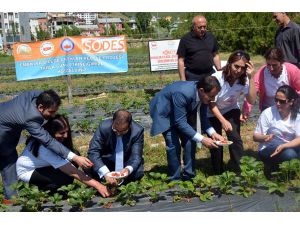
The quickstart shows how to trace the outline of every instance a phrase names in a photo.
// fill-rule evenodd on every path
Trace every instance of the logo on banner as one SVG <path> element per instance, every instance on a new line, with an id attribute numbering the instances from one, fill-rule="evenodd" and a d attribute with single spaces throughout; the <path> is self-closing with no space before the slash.
<path id="1" fill-rule="evenodd" d="M 45 56 L 47 56 L 51 55 L 54 51 L 54 45 L 50 42 L 45 42 L 41 45 L 40 50 L 41 54 Z"/>
<path id="2" fill-rule="evenodd" d="M 67 38 L 65 39 L 61 42 L 61 43 L 60 47 L 62 51 L 66 52 L 70 52 L 74 49 L 74 45 L 75 46 L 73 41 L 71 39 Z"/>
<path id="3" fill-rule="evenodd" d="M 30 46 L 26 44 L 22 44 L 18 46 L 17 49 L 17 54 L 22 55 L 30 55 L 32 54 L 32 50 Z"/>
<path id="4" fill-rule="evenodd" d="M 150 42 L 150 44 L 152 49 L 156 49 L 158 47 L 156 42 Z"/>

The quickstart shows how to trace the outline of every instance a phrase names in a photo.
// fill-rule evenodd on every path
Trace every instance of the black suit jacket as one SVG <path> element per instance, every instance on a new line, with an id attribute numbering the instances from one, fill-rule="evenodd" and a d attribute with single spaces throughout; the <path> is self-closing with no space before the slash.
<path id="1" fill-rule="evenodd" d="M 105 165 L 104 161 L 105 162 L 109 162 L 115 165 L 115 156 L 116 138 L 116 134 L 112 130 L 112 119 L 108 119 L 101 122 L 94 135 L 90 143 L 88 153 L 88 157 L 94 164 L 93 170 L 94 169 L 96 173 L 101 167 Z M 128 166 L 132 166 L 134 172 L 143 161 L 144 134 L 144 128 L 134 121 L 132 121 L 128 132 L 122 138 L 123 142 L 124 160 L 124 167 Z"/>

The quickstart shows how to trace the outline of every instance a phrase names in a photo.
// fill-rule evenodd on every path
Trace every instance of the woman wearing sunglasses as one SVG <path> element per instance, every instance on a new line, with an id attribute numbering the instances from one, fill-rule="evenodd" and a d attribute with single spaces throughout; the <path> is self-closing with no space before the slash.
<path id="1" fill-rule="evenodd" d="M 270 107 L 263 111 L 258 120 L 253 137 L 254 141 L 259 142 L 259 155 L 263 162 L 272 169 L 276 169 L 279 163 L 296 158 L 296 159 L 300 159 L 300 114 L 299 116 L 300 99 L 296 91 L 288 85 L 283 85 L 277 89 L 274 99 L 275 105 Z"/>
<path id="2" fill-rule="evenodd" d="M 283 85 L 288 85 L 292 87 L 300 95 L 300 71 L 297 66 L 290 63 L 284 62 L 284 55 L 281 49 L 277 48 L 271 48 L 265 53 L 266 65 L 264 65 L 259 69 L 255 75 L 255 85 L 256 89 L 259 94 L 259 106 L 260 112 L 267 108 L 275 104 L 274 99 L 275 93 L 278 88 Z M 251 105 L 248 105 L 249 109 L 249 113 L 251 110 Z"/>
<path id="3" fill-rule="evenodd" d="M 18 178 L 23 181 L 37 186 L 42 190 L 49 190 L 54 193 L 59 187 L 73 183 L 74 178 L 91 187 L 94 187 L 103 197 L 107 197 L 111 194 L 108 188 L 97 181 L 91 178 L 84 173 L 67 160 L 60 157 L 60 156 L 41 145 L 37 140 L 30 137 L 25 144 L 27 144 L 22 154 L 18 159 L 16 165 Z M 43 126 L 45 130 L 47 130 L 51 136 L 73 151 L 74 151 L 72 141 L 71 132 L 68 119 L 61 115 L 57 115 L 53 118 L 49 119 L 47 123 Z"/>
<path id="4" fill-rule="evenodd" d="M 240 50 L 234 52 L 230 55 L 226 65 L 223 67 L 222 71 L 219 71 L 212 75 L 216 77 L 220 83 L 222 88 L 216 97 L 215 101 L 209 104 L 210 111 L 208 111 L 208 116 L 212 125 L 217 133 L 221 134 L 223 128 L 229 140 L 233 142 L 233 144 L 229 146 L 230 157 L 233 167 L 236 172 L 240 172 L 239 163 L 243 153 L 243 145 L 240 133 L 240 121 L 244 116 L 244 112 L 241 113 L 239 102 L 240 96 L 244 95 L 251 104 L 254 104 L 256 96 L 256 92 L 254 82 L 254 66 L 250 59 L 249 55 L 245 52 Z M 224 171 L 223 166 L 223 148 L 219 147 L 218 149 L 210 149 L 212 163 L 215 174 L 220 174 Z"/>

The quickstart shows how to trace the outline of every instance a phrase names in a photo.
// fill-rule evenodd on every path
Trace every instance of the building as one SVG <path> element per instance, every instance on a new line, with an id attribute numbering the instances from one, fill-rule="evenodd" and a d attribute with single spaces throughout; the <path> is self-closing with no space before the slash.
<path id="1" fill-rule="evenodd" d="M 9 48 L 10 48 L 11 44 L 15 42 L 17 42 L 21 40 L 21 30 L 19 17 L 19 13 L 17 12 L 0 12 L 0 31 L 1 37 L 3 44 L 4 49 Z"/>
<path id="2" fill-rule="evenodd" d="M 114 24 L 116 28 L 116 31 L 122 31 L 123 29 L 123 20 L 120 18 L 98 18 L 97 20 L 97 24 L 100 30 L 100 33 L 105 35 L 106 29 L 110 30 L 113 24 Z"/>
<path id="3" fill-rule="evenodd" d="M 77 16 L 76 18 L 74 15 L 68 15 L 68 16 L 64 13 L 56 13 L 50 12 L 52 13 L 48 13 L 49 20 L 50 32 L 52 37 L 55 37 L 55 34 L 57 30 L 61 29 L 63 25 L 69 26 L 74 25 L 75 25 Z"/>
<path id="4" fill-rule="evenodd" d="M 84 21 L 85 22 L 81 25 L 91 25 L 95 24 L 95 22 L 98 17 L 96 12 L 67 12 L 66 15 L 69 16 L 73 16 L 78 18 Z"/>

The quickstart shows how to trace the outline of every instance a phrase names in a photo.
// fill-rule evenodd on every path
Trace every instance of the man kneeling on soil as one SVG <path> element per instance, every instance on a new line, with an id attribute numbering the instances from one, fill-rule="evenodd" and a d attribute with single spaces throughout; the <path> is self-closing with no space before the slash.
<path id="1" fill-rule="evenodd" d="M 92 139 L 90 145 L 88 152 L 88 157 L 94 164 L 93 168 L 91 171 L 91 176 L 98 180 L 104 178 L 110 185 L 117 185 L 118 183 L 116 179 L 112 175 L 118 173 L 109 173 L 113 171 L 119 172 L 124 179 L 124 183 L 141 179 L 144 174 L 144 161 L 143 157 L 144 135 L 144 128 L 134 121 L 133 122 L 131 113 L 125 110 L 121 109 L 115 112 L 112 119 L 108 119 L 101 122 Z"/>

